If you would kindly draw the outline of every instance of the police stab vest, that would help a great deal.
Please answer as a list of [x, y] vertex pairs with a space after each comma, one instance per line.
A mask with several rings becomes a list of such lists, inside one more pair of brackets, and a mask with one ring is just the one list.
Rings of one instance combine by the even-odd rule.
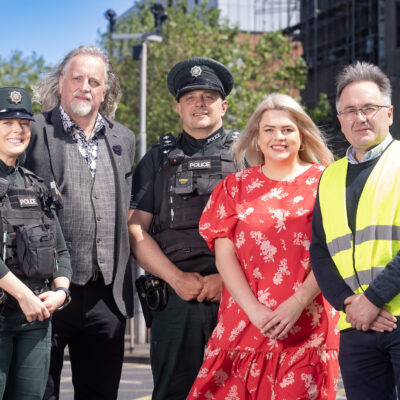
[[[212, 191], [218, 183], [230, 173], [236, 172], [237, 168], [231, 147], [232, 143], [238, 139], [240, 131], [233, 131], [222, 138], [223, 147], [216, 150], [215, 154], [187, 156], [176, 144], [176, 140], [171, 136], [162, 138], [164, 144], [160, 141], [160, 148], [164, 153], [162, 164], [163, 178], [163, 188], [161, 205], [159, 214], [154, 216], [152, 227], [152, 235], [168, 258], [179, 266], [180, 262], [193, 259], [192, 269], [186, 272], [196, 271], [202, 273], [201, 266], [195, 265], [194, 259], [200, 255], [207, 255], [214, 258], [214, 253], [210, 251], [204, 239], [200, 236], [198, 228], [200, 217]], [[214, 272], [216, 272], [215, 265], [213, 265]], [[161, 194], [155, 194], [158, 198]], [[172, 142], [169, 146], [168, 141]]]
[[[393, 141], [382, 155], [370, 174], [363, 189], [358, 203], [355, 229], [354, 233], [349, 229], [346, 208], [346, 180], [348, 164], [346, 157], [328, 166], [322, 175], [319, 187], [319, 198], [323, 225], [326, 236], [326, 241], [329, 252], [340, 274], [348, 286], [356, 293], [361, 293], [367, 289], [369, 285], [395, 256], [400, 249], [400, 141]], [[387, 304], [387, 311], [396, 316], [400, 315], [400, 293]], [[345, 320], [345, 313], [342, 312], [339, 321], [339, 330], [351, 327]]]
[[21, 168], [26, 188], [11, 186], [7, 180], [0, 178], [0, 231], [2, 241], [0, 251], [2, 260], [15, 275], [23, 279], [47, 279], [52, 277], [57, 267], [57, 258], [56, 247], [57, 243], [55, 218], [50, 209], [51, 200], [40, 185], [35, 176], [28, 171]]

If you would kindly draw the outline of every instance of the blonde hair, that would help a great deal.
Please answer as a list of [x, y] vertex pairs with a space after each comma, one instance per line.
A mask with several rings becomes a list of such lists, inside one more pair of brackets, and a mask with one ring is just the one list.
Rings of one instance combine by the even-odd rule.
[[302, 144], [305, 148], [299, 154], [301, 160], [308, 162], [318, 162], [325, 166], [329, 165], [334, 159], [332, 153], [328, 148], [320, 131], [298, 102], [288, 95], [278, 93], [274, 93], [267, 96], [258, 106], [249, 119], [239, 141], [236, 144], [234, 148], [238, 164], [241, 169], [246, 168], [245, 159], [250, 166], [261, 165], [265, 163], [264, 155], [261, 151], [257, 151], [256, 146], [258, 139], [260, 122], [264, 113], [269, 110], [283, 110], [288, 112], [295, 122], [302, 136]]

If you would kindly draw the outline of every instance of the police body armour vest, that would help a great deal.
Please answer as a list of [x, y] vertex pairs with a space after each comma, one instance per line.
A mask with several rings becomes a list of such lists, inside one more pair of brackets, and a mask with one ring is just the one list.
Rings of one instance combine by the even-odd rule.
[[56, 225], [54, 217], [49, 207], [46, 195], [34, 176], [24, 172], [25, 188], [21, 188], [9, 185], [5, 179], [1, 179], [1, 186], [5, 189], [0, 197], [0, 213], [1, 245], [0, 252], [2, 260], [15, 275], [24, 279], [46, 279], [52, 277], [57, 266], [56, 249]]
[[[166, 150], [162, 162], [163, 178], [163, 189], [161, 206], [159, 215], [155, 215], [152, 227], [152, 234], [165, 254], [172, 262], [177, 263], [195, 258], [200, 255], [208, 255], [214, 258], [214, 253], [210, 251], [205, 241], [200, 235], [198, 226], [201, 215], [211, 193], [217, 184], [230, 173], [236, 172], [237, 168], [231, 148], [232, 142], [238, 139], [240, 132], [234, 131], [222, 137], [223, 149], [219, 148], [213, 155], [200, 155], [188, 156], [180, 149], [173, 144]], [[175, 138], [170, 135], [169, 140], [176, 142]], [[200, 269], [197, 265], [196, 272], [204, 272]], [[160, 142], [161, 152], [163, 147]]]

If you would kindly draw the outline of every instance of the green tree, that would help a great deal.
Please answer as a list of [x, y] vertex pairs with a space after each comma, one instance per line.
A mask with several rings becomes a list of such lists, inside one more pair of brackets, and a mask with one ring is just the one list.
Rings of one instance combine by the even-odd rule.
[[326, 93], [320, 93], [319, 100], [313, 108], [307, 108], [307, 112], [308, 112], [310, 116], [317, 125], [332, 124], [334, 123], [334, 114], [327, 95]]
[[[0, 87], [12, 86], [24, 88], [30, 93], [32, 94], [31, 86], [36, 83], [37, 83], [42, 74], [50, 70], [50, 67], [46, 65], [46, 64], [42, 56], [38, 57], [34, 51], [32, 55], [24, 57], [22, 51], [14, 51], [9, 58], [4, 58], [0, 56]], [[35, 113], [40, 111], [40, 106], [34, 103], [33, 108]]]
[[[163, 27], [163, 43], [149, 43], [147, 78], [147, 123], [148, 145], [158, 142], [159, 135], [170, 131], [176, 134], [181, 130], [181, 122], [175, 108], [175, 101], [167, 90], [166, 79], [170, 68], [182, 59], [195, 56], [211, 57], [228, 66], [234, 74], [235, 82], [234, 89], [228, 98], [229, 104], [228, 112], [224, 124], [228, 128], [243, 129], [248, 118], [262, 99], [269, 93], [276, 91], [286, 93], [297, 94], [305, 86], [307, 69], [304, 60], [300, 57], [293, 57], [292, 41], [279, 31], [259, 35], [257, 43], [250, 34], [243, 34], [235, 27], [230, 27], [227, 21], [220, 21], [219, 10], [214, 8], [206, 10], [205, 5], [196, 6], [192, 12], [187, 12], [186, 2], [182, 1], [178, 4], [174, 1], [174, 6], [167, 9], [169, 16]], [[139, 121], [139, 80], [140, 62], [132, 60], [132, 46], [138, 42], [110, 41], [108, 33], [102, 36], [102, 44], [105, 49], [112, 50], [115, 66], [119, 75], [123, 92], [123, 96], [115, 118], [138, 133]], [[118, 21], [117, 33], [133, 33], [146, 32], [154, 29], [154, 17], [145, 1], [137, 1], [135, 10]]]

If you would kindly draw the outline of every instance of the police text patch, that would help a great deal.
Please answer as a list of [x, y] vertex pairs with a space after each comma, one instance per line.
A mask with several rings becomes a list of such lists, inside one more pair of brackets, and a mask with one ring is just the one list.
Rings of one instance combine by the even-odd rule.
[[211, 160], [200, 160], [198, 161], [189, 161], [188, 165], [188, 169], [190, 170], [199, 169], [210, 169], [211, 167]]
[[28, 207], [38, 207], [38, 203], [36, 198], [32, 196], [18, 196], [18, 198], [19, 204], [21, 208]]

